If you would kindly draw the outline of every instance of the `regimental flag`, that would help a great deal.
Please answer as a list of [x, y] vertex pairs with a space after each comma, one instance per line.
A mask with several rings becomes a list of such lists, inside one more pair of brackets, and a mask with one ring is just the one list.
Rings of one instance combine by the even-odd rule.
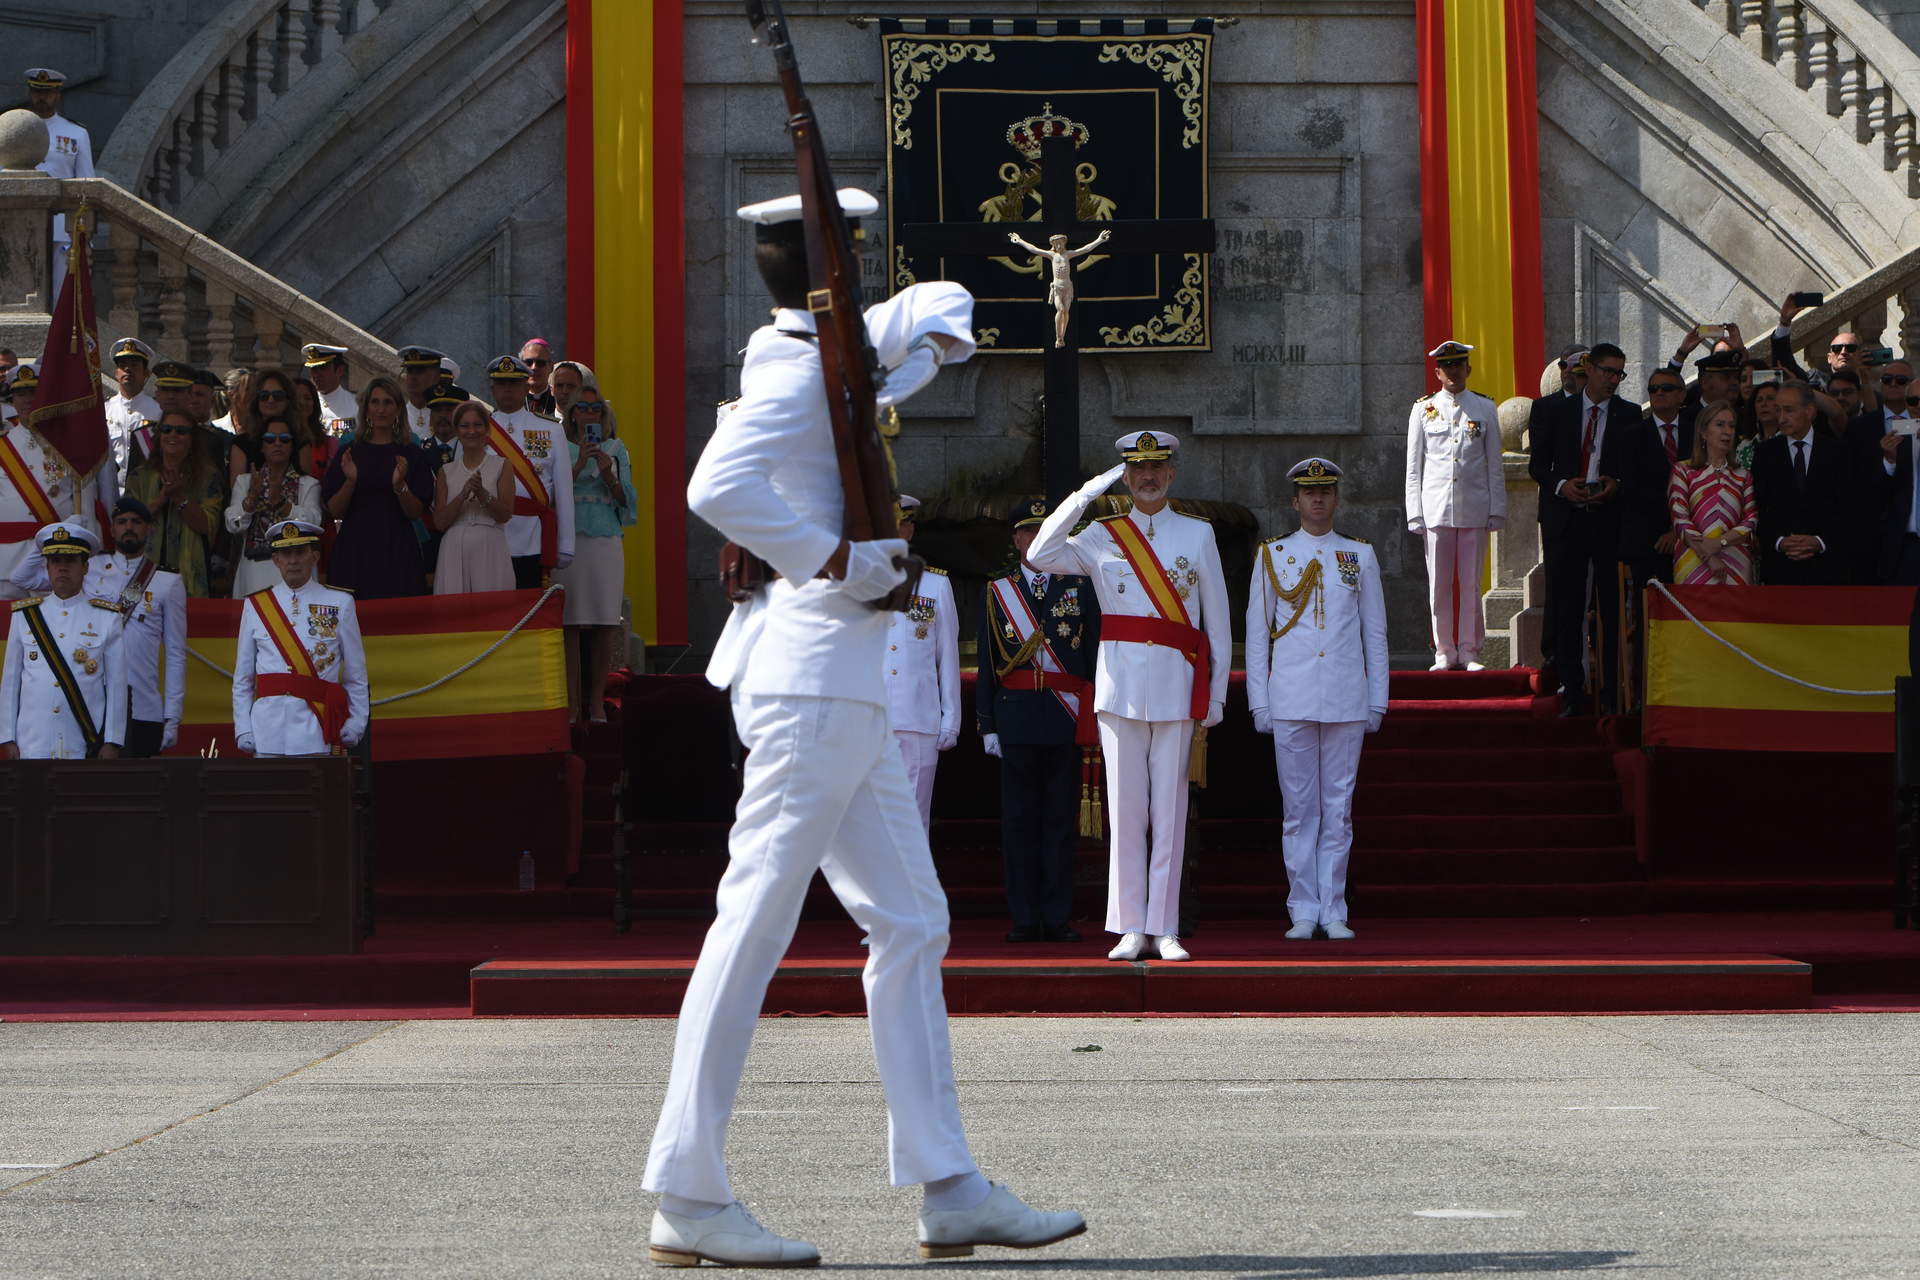
[[[1754, 751], [1891, 752], [1894, 744], [1894, 678], [1908, 673], [1908, 624], [1914, 598], [1912, 589], [1884, 588], [1694, 586], [1672, 588], [1673, 601], [1656, 589], [1647, 593], [1648, 663], [1643, 729], [1647, 745]], [[1773, 675], [1727, 647], [1728, 643], [1777, 672], [1828, 688], [1880, 692], [1870, 697], [1821, 692]]]
[[[1035, 243], [1029, 224], [1040, 216], [1042, 139], [1062, 135], [1075, 141], [1075, 218], [1084, 222], [1208, 217], [1209, 97], [1212, 18], [1047, 18], [880, 19], [887, 142], [888, 217], [886, 294], [924, 280], [952, 280], [975, 295], [974, 319], [981, 354], [1034, 353], [1052, 345], [1054, 312], [1046, 305], [1051, 268], [1016, 246], [993, 258], [908, 251], [899, 228], [918, 223], [995, 223]], [[1108, 255], [1095, 251], [1073, 262], [1080, 349], [1105, 353], [1210, 350], [1208, 262], [1202, 253]]]
[[[606, 398], [616, 406], [642, 515], [625, 534], [626, 586], [636, 632], [651, 644], [684, 644], [688, 638], [684, 423], [690, 389], [684, 375], [684, 300], [688, 267], [683, 230], [682, 49], [683, 0], [568, 0], [566, 37], [567, 325], [562, 354], [594, 369]], [[701, 288], [722, 289], [720, 264], [702, 264]], [[744, 50], [749, 33], [742, 8], [728, 33]], [[769, 135], [780, 118], [768, 115]]]
[[[383, 706], [380, 700], [424, 688], [473, 661], [522, 620], [540, 596], [534, 591], [511, 591], [364, 601], [355, 605], [366, 651], [372, 702], [371, 745], [375, 760], [448, 758], [565, 752], [570, 749], [560, 593], [555, 593], [514, 636], [481, 662], [433, 689]], [[232, 732], [231, 675], [243, 600], [189, 600], [187, 682], [183, 723], [173, 755], [197, 755], [214, 742], [222, 755], [238, 755]], [[0, 638], [13, 614], [0, 610]]]
[[91, 270], [83, 211], [76, 230], [69, 267], [38, 364], [39, 386], [34, 406], [23, 415], [23, 421], [76, 476], [75, 495], [87, 493], [88, 482], [111, 454], [105, 417], [93, 299], [90, 284]]
[[1545, 349], [1540, 223], [1534, 0], [1415, 0], [1421, 163], [1425, 346], [1428, 350], [1452, 337], [1474, 345], [1474, 386], [1498, 402], [1515, 395], [1537, 396]]

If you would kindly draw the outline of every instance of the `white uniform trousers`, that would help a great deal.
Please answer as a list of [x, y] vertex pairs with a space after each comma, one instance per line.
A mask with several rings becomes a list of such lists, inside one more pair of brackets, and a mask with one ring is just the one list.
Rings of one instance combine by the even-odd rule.
[[1283, 854], [1289, 881], [1288, 912], [1293, 921], [1321, 923], [1347, 920], [1345, 891], [1352, 835], [1352, 801], [1367, 725], [1364, 721], [1325, 723], [1315, 721], [1275, 720], [1272, 724], [1279, 784], [1283, 803]]
[[1446, 659], [1450, 665], [1480, 659], [1485, 639], [1480, 586], [1488, 535], [1487, 528], [1428, 528], [1425, 538], [1433, 644], [1437, 655]]
[[900, 1186], [974, 1172], [959, 1113], [940, 968], [948, 942], [948, 908], [882, 706], [853, 700], [812, 697], [755, 697], [733, 693], [736, 729], [749, 750], [716, 911], [680, 1010], [671, 1076], [643, 1181], [646, 1190], [721, 1204], [734, 1199], [723, 1160], [726, 1127], [769, 981], [788, 947], [816, 867], [871, 942], [863, 977], [876, 1060], [889, 1114], [891, 1181]]
[[1181, 879], [1188, 806], [1189, 756], [1196, 720], [1144, 721], [1102, 711], [1096, 714], [1105, 769], [1110, 831], [1109, 889], [1106, 928], [1110, 933], [1142, 932], [1153, 936], [1179, 933]]
[[896, 730], [894, 734], [906, 769], [908, 779], [918, 805], [923, 829], [930, 832], [931, 798], [938, 762], [937, 735]]

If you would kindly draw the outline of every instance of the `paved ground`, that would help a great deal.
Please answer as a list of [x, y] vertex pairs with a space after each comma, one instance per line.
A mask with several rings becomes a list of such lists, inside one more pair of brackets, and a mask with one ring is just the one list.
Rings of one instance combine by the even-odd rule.
[[[884, 1114], [860, 1020], [764, 1022], [732, 1135], [739, 1191], [771, 1226], [815, 1241], [838, 1270], [1105, 1276], [1223, 1274], [1274, 1279], [1646, 1271], [1666, 1277], [1883, 1277], [1920, 1275], [1920, 1015], [1772, 1017], [1212, 1020], [963, 1020], [954, 1025], [963, 1101], [982, 1167], [1044, 1205], [1082, 1208], [1093, 1230], [1048, 1252], [921, 1265], [912, 1252], [915, 1192], [885, 1187]], [[0, 1276], [600, 1277], [643, 1273], [644, 1221], [652, 1206], [636, 1186], [669, 1058], [671, 1022], [578, 1020], [295, 1024], [0, 1024]]]

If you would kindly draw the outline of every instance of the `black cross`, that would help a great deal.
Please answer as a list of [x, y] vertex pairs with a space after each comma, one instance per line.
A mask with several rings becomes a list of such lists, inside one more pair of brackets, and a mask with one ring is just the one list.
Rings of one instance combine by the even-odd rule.
[[[1105, 229], [1114, 235], [1096, 251], [1109, 256], [1172, 253], [1212, 253], [1215, 247], [1215, 223], [1210, 219], [1134, 219], [1086, 222], [1077, 220], [1074, 144], [1069, 137], [1048, 137], [1041, 142], [1041, 216], [1039, 221], [910, 223], [899, 227], [898, 238], [915, 255], [1004, 257], [1026, 253], [1008, 242], [1009, 231], [1040, 245], [1057, 233], [1068, 237], [1068, 248], [1077, 248]], [[1044, 328], [1046, 333], [1042, 454], [1048, 503], [1057, 503], [1083, 482], [1079, 456], [1078, 336], [1083, 304], [1077, 296], [1070, 311], [1066, 347], [1053, 347], [1051, 313]], [[1044, 288], [1052, 279], [1051, 266], [1041, 272], [1043, 306]]]

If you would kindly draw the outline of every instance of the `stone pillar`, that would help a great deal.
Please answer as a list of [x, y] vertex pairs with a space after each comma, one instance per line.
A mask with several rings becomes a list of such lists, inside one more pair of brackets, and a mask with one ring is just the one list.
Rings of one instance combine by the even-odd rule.
[[46, 124], [28, 109], [15, 109], [0, 115], [0, 344], [22, 353], [38, 353], [51, 322], [50, 269], [51, 210], [59, 203], [59, 181], [33, 170], [46, 156], [50, 144]]
[[1487, 638], [1482, 661], [1489, 667], [1540, 665], [1540, 646], [1544, 601], [1544, 574], [1538, 523], [1538, 488], [1528, 471], [1525, 432], [1531, 401], [1519, 396], [1502, 403], [1499, 409], [1506, 493], [1505, 527], [1491, 536], [1492, 583], [1482, 602]]

